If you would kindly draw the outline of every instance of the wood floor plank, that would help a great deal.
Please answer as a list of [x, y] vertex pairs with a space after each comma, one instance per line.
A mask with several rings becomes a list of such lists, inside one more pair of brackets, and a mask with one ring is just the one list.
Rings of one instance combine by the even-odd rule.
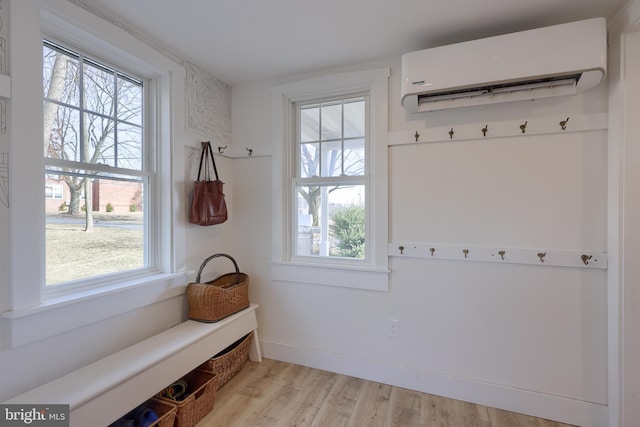
[[487, 407], [470, 403], [428, 394], [422, 394], [422, 401], [423, 415], [420, 426], [449, 427], [457, 427], [461, 426], [470, 427], [492, 427], [490, 418]]
[[300, 401], [296, 403], [292, 414], [288, 418], [283, 417], [276, 427], [299, 427], [308, 426], [312, 424], [325, 401], [328, 397], [338, 377], [337, 374], [319, 370], [311, 369], [312, 373], [301, 384], [302, 390], [300, 394]]
[[521, 414], [515, 413], [494, 408], [488, 408], [492, 427], [572, 427], [568, 425], [561, 423]]
[[357, 378], [340, 375], [334, 384], [315, 418], [311, 424], [312, 427], [333, 426], [338, 427], [347, 425], [351, 416], [351, 414], [357, 403], [360, 392], [364, 386], [365, 381]]
[[421, 421], [422, 401], [421, 393], [414, 391], [396, 387], [393, 387], [390, 400], [391, 408], [391, 426], [405, 427], [406, 426], [420, 426]]
[[349, 427], [381, 427], [390, 425], [390, 419], [391, 415], [390, 404], [391, 394], [393, 387], [388, 385], [367, 381], [362, 390], [348, 424]]
[[248, 426], [257, 427], [270, 427], [277, 424], [278, 420], [285, 416], [287, 411], [292, 411], [292, 407], [291, 403], [299, 392], [295, 385], [295, 378], [297, 373], [305, 369], [300, 366], [277, 361], [274, 361], [273, 365], [268, 369], [262, 379], [252, 386], [260, 393], [255, 396], [253, 401], [245, 408], [246, 415], [239, 421]]
[[218, 391], [213, 411], [200, 422], [197, 427], [388, 427], [570, 427], [564, 424], [537, 418], [382, 384], [311, 368], [263, 358], [262, 363], [248, 362], [240, 372]]

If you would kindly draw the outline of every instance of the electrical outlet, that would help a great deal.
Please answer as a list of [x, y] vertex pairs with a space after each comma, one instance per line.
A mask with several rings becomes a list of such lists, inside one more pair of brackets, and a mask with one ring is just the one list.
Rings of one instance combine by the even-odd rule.
[[388, 323], [387, 336], [392, 337], [398, 337], [399, 335], [399, 320], [395, 319], [388, 319]]

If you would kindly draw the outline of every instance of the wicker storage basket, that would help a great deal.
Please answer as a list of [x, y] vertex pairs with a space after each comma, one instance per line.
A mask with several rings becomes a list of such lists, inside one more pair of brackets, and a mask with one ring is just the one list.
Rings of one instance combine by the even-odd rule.
[[175, 404], [164, 402], [160, 400], [153, 398], [145, 403], [144, 405], [155, 412], [158, 418], [155, 422], [150, 425], [150, 427], [173, 427], [177, 411], [177, 407]]
[[188, 385], [187, 391], [188, 395], [182, 401], [177, 401], [164, 397], [160, 392], [156, 397], [159, 401], [175, 405], [177, 409], [174, 426], [177, 427], [193, 427], [213, 409], [217, 385], [217, 376], [213, 373], [197, 369], [192, 371], [182, 378]]
[[253, 336], [253, 332], [251, 332], [204, 363], [200, 365], [199, 369], [215, 373], [218, 377], [217, 388], [219, 389], [243, 368], [249, 357], [249, 352]]
[[[240, 272], [236, 260], [226, 254], [214, 254], [206, 259], [202, 264], [198, 272], [195, 283], [188, 284], [186, 290], [189, 306], [188, 319], [204, 322], [216, 322], [250, 306], [248, 293], [249, 281], [248, 275]], [[232, 261], [236, 272], [225, 274], [208, 283], [200, 283], [201, 273], [207, 263], [216, 257], [226, 257]]]

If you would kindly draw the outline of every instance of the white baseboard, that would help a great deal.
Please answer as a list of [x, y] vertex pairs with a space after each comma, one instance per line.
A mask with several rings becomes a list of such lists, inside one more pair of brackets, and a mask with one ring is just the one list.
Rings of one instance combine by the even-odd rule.
[[261, 345], [264, 357], [333, 372], [436, 395], [470, 402], [491, 407], [584, 427], [606, 427], [608, 423], [608, 406], [504, 386], [440, 374], [363, 358], [311, 348], [306, 348], [262, 340]]

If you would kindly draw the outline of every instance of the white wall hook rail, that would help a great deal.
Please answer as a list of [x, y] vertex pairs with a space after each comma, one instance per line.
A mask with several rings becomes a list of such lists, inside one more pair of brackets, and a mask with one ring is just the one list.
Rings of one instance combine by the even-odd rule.
[[520, 120], [509, 120], [485, 123], [457, 124], [455, 129], [451, 126], [443, 126], [407, 131], [395, 131], [389, 133], [388, 145], [406, 145], [439, 142], [452, 142], [470, 140], [489, 140], [494, 138], [515, 137], [525, 138], [536, 135], [543, 135], [604, 130], [608, 128], [608, 119], [607, 114], [587, 114], [576, 116], [571, 116], [571, 126], [566, 125], [570, 118], [568, 117], [559, 124], [557, 116], [532, 118], [524, 121]]
[[546, 266], [567, 267], [593, 269], [607, 269], [608, 265], [607, 252], [591, 251], [572, 251], [499, 247], [460, 246], [429, 243], [417, 243], [398, 242], [388, 244], [388, 255], [397, 257], [420, 258], [447, 260], [490, 262], [512, 264], [524, 264]]

